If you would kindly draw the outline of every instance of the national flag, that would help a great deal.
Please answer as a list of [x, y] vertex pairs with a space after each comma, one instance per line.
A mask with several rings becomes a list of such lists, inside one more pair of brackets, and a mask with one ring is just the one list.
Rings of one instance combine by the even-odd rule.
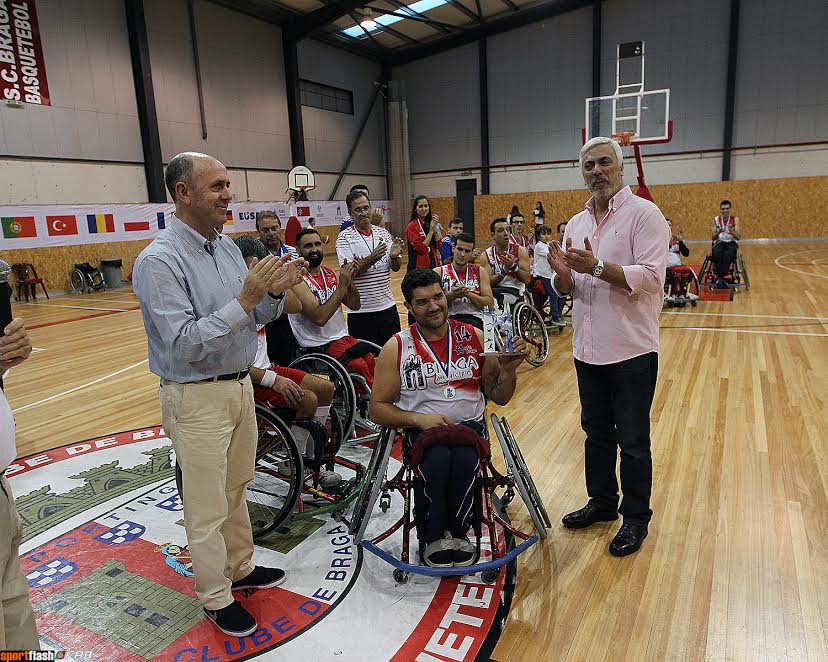
[[112, 214], [89, 214], [87, 216], [88, 230], [90, 234], [103, 233], [114, 233], [115, 229], [114, 218]]
[[140, 231], [147, 231], [150, 229], [150, 225], [149, 221], [140, 221], [136, 222], [125, 222], [124, 227], [125, 231], [129, 232]]
[[302, 217], [308, 217], [311, 215], [310, 206], [299, 206], [296, 210], [296, 215]]
[[226, 215], [226, 219], [224, 225], [232, 225], [234, 221], [233, 220], [233, 215], [232, 210], [228, 209], [227, 208]]
[[78, 235], [77, 221], [75, 215], [59, 215], [57, 216], [46, 216], [48, 235], [53, 236]]
[[0, 220], [2, 224], [3, 237], [7, 239], [36, 237], [37, 234], [34, 217], [2, 217]]
[[162, 212], [158, 212], [156, 213], [157, 219], [157, 223], [159, 231], [160, 230], [165, 229], [165, 214]]

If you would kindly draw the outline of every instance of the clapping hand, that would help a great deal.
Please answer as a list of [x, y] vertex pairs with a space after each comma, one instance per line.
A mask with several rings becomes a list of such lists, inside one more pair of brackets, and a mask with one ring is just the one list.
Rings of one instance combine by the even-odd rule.
[[571, 238], [567, 240], [567, 250], [563, 255], [563, 259], [566, 266], [579, 273], [587, 274], [591, 274], [598, 262], [593, 253], [589, 240], [585, 237], [584, 239], [585, 249], [580, 249], [572, 248]]
[[0, 339], [0, 369], [5, 370], [13, 367], [24, 361], [32, 353], [32, 347], [24, 325], [24, 321], [20, 318], [15, 318], [6, 326]]
[[345, 289], [349, 288], [358, 267], [358, 263], [355, 261], [349, 262], [345, 260], [341, 267], [339, 275], [339, 287]]
[[383, 222], [383, 210], [380, 208], [373, 208], [371, 211], [371, 221], [372, 225], [382, 226]]
[[502, 262], [506, 271], [508, 271], [517, 263], [518, 259], [517, 257], [512, 255], [512, 254], [508, 252], [502, 256]]
[[369, 258], [373, 261], [380, 259], [384, 256], [386, 252], [388, 247], [386, 243], [382, 240], [376, 245]]
[[280, 294], [301, 282], [303, 277], [307, 270], [308, 262], [301, 258], [297, 258], [291, 260], [289, 256], [285, 256], [285, 260], [290, 260], [283, 263], [280, 270], [272, 276], [269, 285], [269, 290], [271, 294], [276, 295]]
[[394, 237], [390, 253], [390, 258], [395, 259], [400, 257], [404, 246], [404, 241], [398, 237]]

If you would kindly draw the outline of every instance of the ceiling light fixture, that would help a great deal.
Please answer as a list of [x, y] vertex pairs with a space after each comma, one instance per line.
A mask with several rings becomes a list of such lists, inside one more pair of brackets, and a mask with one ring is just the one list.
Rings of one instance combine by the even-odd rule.
[[373, 18], [372, 10], [369, 8], [363, 9], [363, 15], [360, 24], [361, 27], [367, 30], [373, 29], [377, 26], [376, 22]]

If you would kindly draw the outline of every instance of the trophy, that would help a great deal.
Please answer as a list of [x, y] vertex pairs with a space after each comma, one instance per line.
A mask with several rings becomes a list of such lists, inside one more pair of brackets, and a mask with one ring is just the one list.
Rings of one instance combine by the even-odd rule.
[[484, 341], [483, 355], [501, 355], [515, 352], [513, 337], [513, 321], [511, 312], [502, 310], [496, 304], [492, 311], [487, 306], [482, 310]]

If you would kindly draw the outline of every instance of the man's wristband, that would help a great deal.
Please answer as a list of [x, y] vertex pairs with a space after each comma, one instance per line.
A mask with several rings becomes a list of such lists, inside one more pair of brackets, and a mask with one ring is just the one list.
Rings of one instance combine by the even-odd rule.
[[508, 272], [511, 273], [517, 272], [519, 270], [519, 266], [516, 262], [513, 266], [508, 269]]
[[280, 301], [284, 299], [285, 295], [284, 291], [278, 295], [274, 295], [269, 290], [267, 293], [269, 297], [277, 301]]

